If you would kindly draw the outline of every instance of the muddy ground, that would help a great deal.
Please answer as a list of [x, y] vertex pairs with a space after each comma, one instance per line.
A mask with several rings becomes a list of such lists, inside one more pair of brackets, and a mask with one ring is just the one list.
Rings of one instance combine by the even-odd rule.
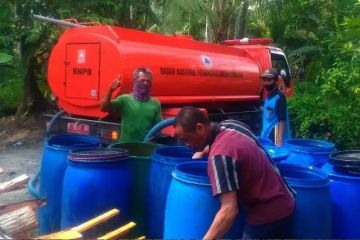
[[[5, 117], [0, 119], [0, 168], [4, 169], [4, 173], [0, 175], [0, 183], [4, 182], [21, 175], [26, 174], [31, 177], [36, 173], [41, 158], [44, 140], [44, 124], [40, 117], [34, 116], [16, 122], [13, 117]], [[0, 204], [12, 203], [33, 198], [28, 192], [27, 187], [22, 189], [7, 193], [0, 194]]]

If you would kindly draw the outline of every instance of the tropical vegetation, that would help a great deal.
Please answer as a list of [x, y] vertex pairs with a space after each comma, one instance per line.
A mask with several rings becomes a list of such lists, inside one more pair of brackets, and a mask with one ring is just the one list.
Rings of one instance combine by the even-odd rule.
[[87, 0], [67, 1], [45, 0], [2, 0], [0, 7], [0, 115], [15, 114], [19, 118], [33, 112], [39, 112], [48, 106], [50, 93], [46, 81], [46, 66], [51, 48], [63, 30], [59, 27], [33, 20], [32, 14], [38, 14], [59, 19], [76, 18], [80, 21], [91, 21], [154, 32], [191, 34], [195, 39], [216, 43], [226, 39], [249, 37], [270, 37], [274, 39], [274, 43], [286, 51], [294, 75], [295, 91], [294, 98], [288, 99], [294, 136], [299, 137], [327, 139], [336, 142], [338, 148], [360, 148], [360, 106], [360, 0], [121, 0], [117, 1], [105, 0]]

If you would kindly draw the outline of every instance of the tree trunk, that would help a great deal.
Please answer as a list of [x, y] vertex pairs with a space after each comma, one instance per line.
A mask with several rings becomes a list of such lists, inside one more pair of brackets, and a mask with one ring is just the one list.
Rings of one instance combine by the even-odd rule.
[[127, 1], [123, 1], [123, 3], [122, 7], [120, 11], [120, 16], [118, 20], [118, 22], [121, 26], [128, 27], [132, 27], [131, 14], [131, 4]]
[[[209, 15], [206, 16], [205, 31], [205, 42], [212, 42], [213, 37], [212, 35], [213, 31], [212, 33], [214, 23], [212, 22], [211, 21]], [[214, 4], [215, 6], [215, 1], [213, 0], [209, 0], [209, 4], [211, 4], [211, 9], [213, 12], [215, 7]]]
[[240, 13], [239, 20], [239, 28], [238, 35], [235, 37], [242, 39], [240, 38], [244, 38], [246, 33], [247, 19], [249, 3], [249, 0], [243, 0], [242, 8]]
[[31, 56], [28, 63], [23, 65], [26, 69], [24, 78], [23, 93], [23, 99], [16, 112], [15, 117], [18, 120], [25, 116], [29, 113], [39, 112], [43, 111], [49, 107], [49, 103], [47, 101], [42, 95], [38, 87], [36, 75], [36, 70], [40, 68], [38, 65], [34, 56]]
[[216, 9], [215, 11], [217, 12], [218, 16], [219, 19], [217, 28], [215, 32], [215, 36], [214, 42], [217, 43], [221, 42], [222, 41], [226, 38], [226, 29], [224, 26], [226, 25], [224, 21], [225, 21], [224, 17], [224, 11], [226, 7], [227, 1], [228, 0], [222, 0], [224, 1], [219, 0], [216, 5]]
[[[21, 64], [19, 64], [18, 69], [22, 72], [23, 80], [23, 99], [19, 106], [15, 115], [15, 120], [20, 120], [22, 116], [24, 116], [31, 112], [36, 112], [43, 111], [49, 107], [49, 103], [47, 101], [42, 95], [38, 87], [36, 75], [37, 72], [40, 72], [41, 66], [37, 62], [36, 51], [47, 37], [44, 31], [37, 41], [33, 43], [28, 43], [26, 37], [27, 36], [21, 36], [17, 42], [19, 47], [18, 51]], [[24, 8], [25, 4], [20, 1], [15, 1], [15, 6], [16, 24], [18, 29], [24, 28], [26, 25], [23, 18], [18, 16], [24, 16], [24, 12], [26, 12]]]
[[147, 30], [148, 19], [149, 17], [149, 12], [150, 8], [149, 3], [150, 0], [146, 0], [146, 9], [144, 19], [144, 23], [142, 27], [142, 30], [145, 30], [143, 31]]

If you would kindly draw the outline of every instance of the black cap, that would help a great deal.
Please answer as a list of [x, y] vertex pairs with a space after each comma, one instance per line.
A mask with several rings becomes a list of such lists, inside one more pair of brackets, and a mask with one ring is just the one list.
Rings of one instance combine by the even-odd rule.
[[269, 78], [277, 80], [278, 76], [277, 70], [273, 68], [271, 69], [269, 69], [264, 72], [261, 76], [263, 78]]

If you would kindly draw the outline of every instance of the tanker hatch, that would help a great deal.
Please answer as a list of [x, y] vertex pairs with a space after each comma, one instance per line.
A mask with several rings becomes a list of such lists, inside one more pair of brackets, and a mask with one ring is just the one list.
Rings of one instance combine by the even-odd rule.
[[65, 96], [68, 98], [86, 99], [93, 100], [99, 100], [100, 72], [100, 43], [67, 43], [66, 46], [65, 71]]

